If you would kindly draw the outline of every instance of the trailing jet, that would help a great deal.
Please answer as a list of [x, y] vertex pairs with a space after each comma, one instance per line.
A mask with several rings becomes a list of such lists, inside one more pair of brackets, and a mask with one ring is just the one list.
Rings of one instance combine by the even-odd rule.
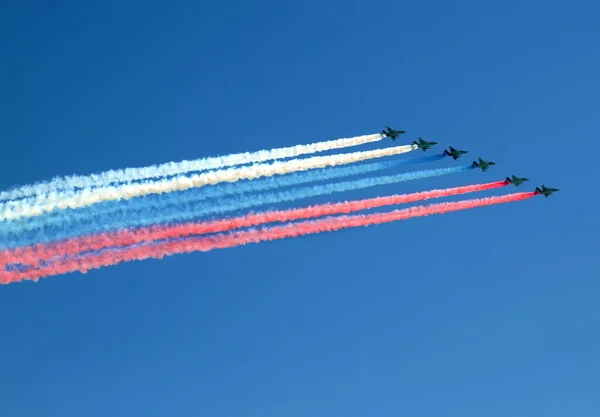
[[473, 168], [481, 168], [484, 173], [490, 166], [496, 165], [496, 162], [486, 161], [481, 158], [478, 158], [478, 161], [474, 161], [472, 165]]
[[527, 178], [521, 178], [517, 177], [514, 175], [510, 176], [512, 177], [506, 177], [505, 184], [508, 185], [512, 183], [513, 184], [517, 187], [521, 185], [524, 182], [530, 180]]
[[418, 139], [418, 143], [417, 141], [414, 141], [413, 144], [417, 146], [424, 151], [425, 151], [431, 147], [432, 146], [437, 144], [437, 142], [430, 142], [426, 141], [419, 137]]
[[468, 151], [457, 150], [450, 146], [449, 151], [445, 149], [443, 155], [447, 155], [452, 157], [455, 161], [456, 160], [460, 157], [460, 155], [468, 153]]
[[380, 133], [386, 137], [390, 137], [393, 140], [397, 139], [402, 134], [406, 133], [406, 131], [399, 130], [395, 130], [388, 126], [386, 127], [388, 128], [384, 130]]
[[555, 192], [559, 191], [559, 189], [549, 188], [544, 185], [542, 185], [542, 188], [536, 187], [535, 191], [535, 195], [539, 194], [543, 194], [546, 198], [550, 196], [553, 192]]

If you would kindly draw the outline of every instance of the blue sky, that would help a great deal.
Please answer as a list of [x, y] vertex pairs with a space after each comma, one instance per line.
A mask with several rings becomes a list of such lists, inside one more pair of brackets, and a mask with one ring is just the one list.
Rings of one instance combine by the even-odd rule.
[[499, 163], [486, 173], [474, 172], [333, 196], [333, 200], [406, 192], [501, 179], [512, 173], [531, 178], [528, 188], [542, 183], [562, 189], [553, 197], [366, 228], [211, 252], [122, 264], [81, 275], [77, 273], [0, 288], [0, 314], [4, 317], [0, 350], [0, 415], [13, 416], [278, 416], [455, 416], [467, 417], [599, 415], [599, 284], [595, 276], [598, 232], [595, 174], [600, 85], [598, 3], [590, 1], [421, 2], [320, 0], [297, 3], [269, 1], [195, 2], [8, 2], [0, 13], [0, 136], [3, 140], [0, 189], [73, 173], [80, 174], [372, 133], [389, 124], [408, 131], [409, 140], [417, 136], [470, 150], [469, 158], [481, 156]]

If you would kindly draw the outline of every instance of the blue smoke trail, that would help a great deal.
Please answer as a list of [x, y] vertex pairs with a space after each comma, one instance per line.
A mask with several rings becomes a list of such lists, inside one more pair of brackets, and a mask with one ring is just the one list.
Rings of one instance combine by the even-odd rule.
[[137, 198], [121, 201], [108, 201], [75, 210], [68, 209], [46, 214], [32, 218], [0, 222], [0, 237], [53, 226], [59, 227], [74, 222], [90, 221], [95, 218], [125, 211], [129, 212], [152, 208], [156, 209], [175, 204], [196, 203], [208, 199], [219, 199], [228, 195], [244, 193], [254, 193], [280, 187], [289, 187], [312, 182], [322, 181], [391, 169], [403, 165], [409, 165], [436, 161], [444, 158], [445, 154], [438, 154], [419, 158], [401, 159], [344, 167], [332, 167], [254, 180], [245, 180], [234, 183], [221, 184], [191, 189], [186, 191], [150, 195], [143, 198]]
[[17, 235], [5, 247], [11, 248], [56, 240], [61, 240], [77, 236], [86, 235], [105, 231], [158, 224], [175, 224], [198, 219], [205, 216], [228, 213], [253, 207], [290, 201], [323, 195], [377, 186], [445, 175], [467, 171], [473, 169], [472, 165], [425, 170], [392, 175], [319, 185], [308, 187], [264, 194], [242, 196], [226, 199], [220, 202], [208, 204], [176, 203], [158, 209], [151, 207], [134, 212], [123, 211], [115, 214], [101, 216], [72, 224], [65, 228], [52, 231], [46, 230], [38, 230]]

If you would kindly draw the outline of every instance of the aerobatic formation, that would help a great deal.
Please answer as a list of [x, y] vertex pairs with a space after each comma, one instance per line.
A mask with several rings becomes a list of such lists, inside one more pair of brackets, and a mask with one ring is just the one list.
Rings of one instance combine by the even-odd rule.
[[277, 204], [378, 186], [460, 173], [478, 168], [485, 172], [497, 163], [479, 158], [470, 164], [389, 173], [400, 167], [431, 163], [449, 158], [456, 161], [469, 152], [450, 147], [442, 152], [407, 158], [400, 155], [419, 149], [426, 152], [439, 143], [419, 138], [410, 144], [351, 152], [325, 153], [379, 142], [385, 138], [397, 140], [407, 132], [388, 127], [380, 133], [302, 145], [144, 167], [109, 171], [98, 174], [57, 178], [47, 182], [18, 187], [0, 193], [0, 283], [7, 284], [77, 271], [82, 272], [131, 260], [139, 260], [197, 251], [203, 251], [364, 226], [523, 200], [539, 195], [547, 197], [559, 190], [542, 185], [533, 191], [413, 206], [365, 214], [361, 211], [497, 189], [512, 185], [518, 187], [530, 180], [512, 175], [504, 180], [410, 193], [281, 209], [272, 206]]

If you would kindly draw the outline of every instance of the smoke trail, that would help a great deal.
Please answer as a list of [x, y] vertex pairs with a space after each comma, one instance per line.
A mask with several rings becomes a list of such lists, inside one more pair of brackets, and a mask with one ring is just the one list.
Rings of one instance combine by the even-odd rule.
[[319, 220], [290, 223], [280, 226], [242, 231], [205, 237], [197, 236], [147, 244], [125, 248], [103, 250], [97, 254], [68, 259], [62, 263], [30, 271], [0, 271], [0, 282], [5, 284], [26, 279], [33, 279], [75, 271], [86, 272], [92, 269], [116, 264], [126, 261], [155, 258], [196, 251], [205, 251], [286, 238], [339, 230], [347, 228], [373, 225], [412, 218], [504, 203], [525, 200], [536, 195], [532, 192], [510, 194], [502, 196], [434, 204], [427, 206], [418, 206], [386, 213], [331, 217]]
[[252, 166], [212, 171], [187, 177], [180, 177], [143, 184], [126, 184], [116, 187], [104, 187], [91, 190], [87, 189], [75, 192], [52, 193], [47, 196], [5, 203], [0, 210], [0, 220], [10, 220], [41, 215], [45, 212], [51, 212], [57, 209], [77, 208], [89, 206], [100, 202], [134, 198], [150, 194], [160, 194], [173, 191], [181, 191], [196, 187], [225, 182], [234, 182], [244, 179], [251, 179], [279, 175], [329, 166], [344, 165], [369, 159], [401, 154], [417, 149], [417, 145], [406, 145], [396, 147], [328, 156], [316, 156], [311, 158], [290, 160], [282, 162], [278, 161], [270, 164], [257, 164]]
[[321, 142], [305, 145], [299, 145], [288, 147], [242, 153], [216, 157], [211, 157], [189, 161], [173, 162], [141, 168], [127, 168], [123, 170], [112, 170], [101, 173], [84, 176], [77, 175], [54, 179], [50, 181], [21, 187], [0, 193], [0, 201], [9, 200], [74, 188], [106, 186], [114, 183], [131, 181], [173, 175], [180, 175], [190, 172], [207, 170], [287, 158], [355, 146], [378, 141], [384, 137], [380, 134], [372, 134]]
[[400, 174], [318, 185], [304, 188], [265, 194], [243, 196], [224, 200], [218, 203], [208, 204], [197, 204], [193, 201], [188, 201], [183, 204], [162, 204], [132, 212], [123, 211], [110, 215], [101, 215], [88, 218], [79, 222], [70, 222], [56, 231], [42, 230], [26, 233], [21, 231], [13, 233], [6, 239], [3, 248], [11, 248], [79, 236], [103, 231], [136, 227], [168, 222], [172, 223], [188, 221], [206, 216], [227, 213], [263, 205], [285, 202], [335, 193], [361, 189], [377, 186], [445, 175], [467, 171], [474, 168], [470, 165], [409, 172]]
[[[135, 210], [150, 209], [164, 209], [170, 205], [195, 204], [207, 199], [217, 199], [233, 194], [254, 193], [280, 187], [290, 187], [306, 183], [329, 180], [390, 169], [400, 166], [436, 161], [446, 157], [442, 154], [409, 159], [401, 159], [342, 167], [332, 167], [255, 180], [197, 188], [178, 193], [169, 193], [162, 195], [150, 195], [144, 198], [121, 201], [110, 201], [77, 210], [63, 210], [17, 221], [7, 222], [0, 222], [0, 236], [6, 236], [12, 234], [21, 234], [27, 231], [52, 227], [62, 227], [66, 224], [85, 223], [93, 221], [107, 225], [110, 220], [114, 220], [120, 214], [129, 217]], [[104, 216], [101, 220], [98, 216]]]
[[353, 213], [358, 211], [381, 207], [482, 191], [503, 187], [508, 184], [503, 181], [479, 184], [384, 197], [317, 205], [294, 209], [251, 214], [236, 218], [224, 219], [199, 223], [183, 224], [172, 226], [154, 226], [147, 228], [131, 230], [121, 230], [109, 233], [80, 237], [64, 241], [42, 244], [0, 252], [0, 268], [7, 264], [26, 263], [31, 266], [40, 266], [42, 261], [53, 261], [53, 257], [65, 254], [77, 254], [86, 251], [97, 251], [106, 247], [127, 246], [146, 242], [219, 232], [276, 222], [282, 222], [321, 217], [328, 215]]

